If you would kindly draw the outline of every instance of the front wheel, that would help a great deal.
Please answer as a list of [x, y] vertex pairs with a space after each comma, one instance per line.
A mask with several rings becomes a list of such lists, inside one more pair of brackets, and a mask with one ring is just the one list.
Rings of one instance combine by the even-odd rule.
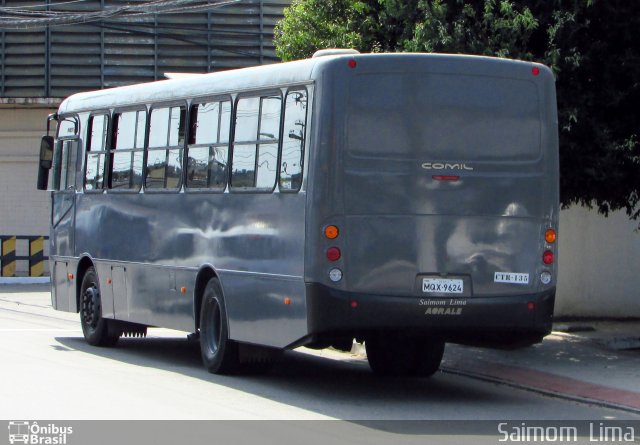
[[226, 309], [221, 287], [217, 278], [211, 278], [204, 290], [200, 314], [200, 345], [203, 364], [209, 372], [217, 374], [231, 374], [237, 371], [239, 366], [238, 344], [228, 338], [228, 325]]
[[119, 335], [109, 335], [108, 321], [102, 317], [101, 302], [101, 298], [98, 277], [95, 269], [92, 267], [86, 271], [82, 281], [80, 295], [80, 315], [82, 330], [85, 338], [88, 343], [94, 346], [114, 346], [119, 339]]
[[397, 336], [390, 333], [372, 336], [365, 341], [366, 352], [370, 367], [377, 374], [387, 376], [405, 376], [428, 377], [434, 374], [439, 368], [444, 352], [445, 342], [437, 338], [407, 337]]

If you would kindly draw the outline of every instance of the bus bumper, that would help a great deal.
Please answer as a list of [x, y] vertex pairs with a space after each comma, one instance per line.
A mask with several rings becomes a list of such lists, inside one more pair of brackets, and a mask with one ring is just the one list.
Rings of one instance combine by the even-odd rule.
[[490, 297], [443, 298], [439, 297], [370, 295], [341, 291], [316, 283], [308, 283], [306, 287], [309, 338], [335, 337], [341, 335], [365, 338], [370, 334], [388, 331], [420, 336], [438, 335], [451, 342], [489, 346], [522, 346], [538, 342], [551, 331], [555, 294], [555, 288], [541, 293], [525, 295]]

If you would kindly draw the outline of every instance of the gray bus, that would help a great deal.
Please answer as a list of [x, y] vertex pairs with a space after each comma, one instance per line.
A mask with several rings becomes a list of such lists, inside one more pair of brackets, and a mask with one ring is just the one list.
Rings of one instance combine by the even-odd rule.
[[557, 121], [554, 77], [547, 67], [534, 63], [475, 56], [422, 54], [363, 54], [326, 52], [310, 59], [76, 94], [64, 100], [56, 114], [57, 136], [42, 138], [39, 187], [52, 189], [50, 252], [53, 308], [78, 313], [86, 340], [93, 345], [114, 345], [121, 335], [144, 335], [149, 325], [182, 330], [199, 339], [204, 366], [213, 373], [231, 373], [282, 350], [300, 347], [349, 349], [354, 339], [365, 342], [370, 367], [379, 374], [429, 376], [438, 369], [446, 341], [495, 347], [535, 344], [550, 332], [557, 277], [558, 175]]

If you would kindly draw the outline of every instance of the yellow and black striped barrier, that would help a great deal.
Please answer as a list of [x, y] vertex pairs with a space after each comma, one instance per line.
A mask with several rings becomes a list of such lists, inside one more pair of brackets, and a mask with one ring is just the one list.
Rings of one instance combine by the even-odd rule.
[[29, 240], [29, 275], [33, 277], [38, 277], [44, 275], [44, 237], [34, 237]]
[[16, 235], [11, 237], [1, 237], [2, 243], [1, 259], [2, 273], [2, 277], [11, 277], [15, 276], [16, 268]]
[[[49, 259], [44, 254], [44, 241], [49, 237], [39, 236], [0, 236], [1, 246], [0, 256], [1, 260], [1, 277], [14, 277], [16, 273], [16, 261], [29, 261], [29, 276], [34, 277], [43, 276], [45, 271], [45, 261]], [[25, 240], [29, 242], [28, 250], [29, 254], [26, 256], [16, 255], [16, 242]]]

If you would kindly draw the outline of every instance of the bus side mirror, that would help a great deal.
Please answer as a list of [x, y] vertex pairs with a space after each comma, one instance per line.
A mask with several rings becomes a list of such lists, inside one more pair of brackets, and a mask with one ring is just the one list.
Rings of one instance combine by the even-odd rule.
[[39, 167], [37, 187], [38, 190], [47, 190], [49, 173], [52, 166], [53, 156], [53, 136], [43, 136], [41, 140], [40, 150]]

